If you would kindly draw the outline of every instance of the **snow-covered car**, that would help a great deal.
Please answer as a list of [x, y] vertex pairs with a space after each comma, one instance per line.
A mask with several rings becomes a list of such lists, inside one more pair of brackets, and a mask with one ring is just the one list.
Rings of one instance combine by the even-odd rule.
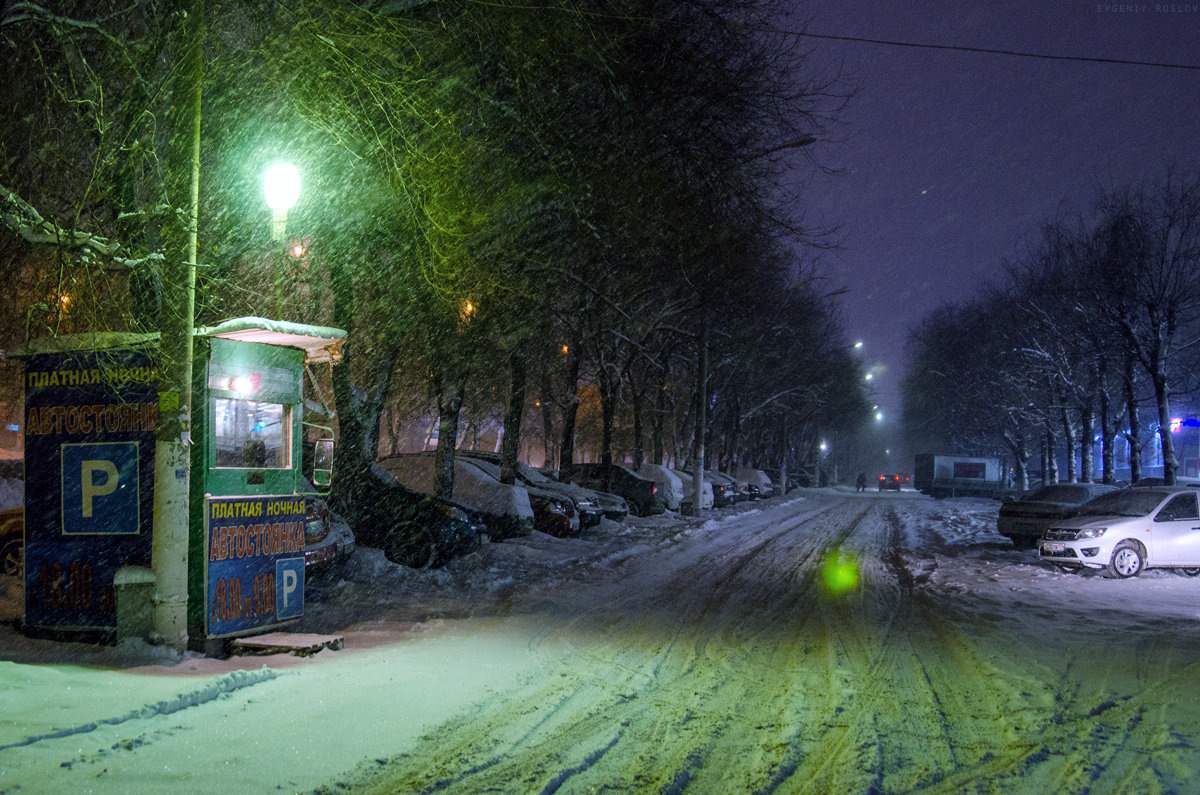
[[[534, 528], [534, 513], [527, 490], [522, 486], [503, 484], [463, 458], [456, 456], [453, 489], [454, 501], [481, 515], [492, 537], [497, 540], [531, 533]], [[436, 494], [435, 460], [432, 452], [392, 455], [377, 462], [402, 485], [411, 490], [431, 495]]]
[[23, 553], [24, 510], [22, 505], [0, 510], [0, 574], [7, 576], [18, 576], [22, 573]]
[[643, 463], [636, 471], [637, 474], [653, 481], [658, 485], [657, 494], [662, 500], [667, 510], [678, 511], [684, 498], [684, 492], [681, 480], [673, 470], [661, 465]]
[[1116, 490], [1116, 486], [1099, 483], [1065, 483], [1045, 486], [1003, 503], [998, 512], [998, 532], [1012, 540], [1016, 549], [1034, 549], [1046, 529], [1054, 523], [1071, 516], [1080, 505], [1103, 494]]
[[[692, 475], [682, 470], [675, 469], [671, 471], [680, 479], [684, 494], [681, 504], [681, 510], [689, 512], [694, 502], [694, 479]], [[702, 485], [701, 510], [711, 509], [714, 505], [715, 498], [712, 482], [706, 478]]]
[[[518, 461], [515, 466], [516, 479], [529, 490], [535, 489], [542, 493], [550, 493], [572, 504], [577, 515], [579, 530], [588, 529], [598, 525], [605, 514], [600, 501], [595, 493], [571, 483], [565, 483], [554, 480], [533, 467]], [[487, 462], [497, 467], [502, 463], [500, 454], [491, 452], [459, 450], [457, 454], [462, 456]]]
[[[542, 488], [520, 481], [520, 485], [525, 488], [529, 501], [534, 513], [534, 526], [536, 530], [557, 537], [564, 538], [578, 535], [580, 530], [580, 522], [573, 499], [555, 490]], [[494, 479], [497, 483], [501, 483], [501, 468], [499, 463], [459, 453], [455, 458], [462, 458]]]
[[572, 469], [572, 481], [586, 488], [603, 490], [610, 488], [625, 499], [631, 512], [638, 516], [647, 516], [662, 513], [664, 509], [664, 503], [658, 494], [658, 485], [650, 479], [643, 477], [620, 465], [614, 464], [606, 469], [602, 463], [583, 463], [574, 465]]
[[738, 469], [736, 473], [738, 478], [747, 482], [752, 494], [757, 498], [767, 499], [774, 496], [774, 483], [768, 474], [764, 470], [743, 467]]
[[358, 537], [363, 544], [381, 549], [388, 560], [415, 568], [440, 567], [479, 548], [482, 537], [490, 532], [481, 515], [453, 502], [407, 488], [398, 482], [389, 471], [377, 463], [371, 465], [370, 474], [377, 482], [369, 499], [356, 508], [357, 519], [361, 522]]
[[1040, 558], [1066, 571], [1076, 571], [1085, 567], [1104, 570], [1109, 576], [1121, 578], [1133, 577], [1148, 567], [1176, 567], [1191, 575], [1200, 574], [1200, 489], [1189, 487], [1142, 488], [1138, 487], [1109, 492], [1079, 506], [1073, 517], [1054, 523], [1046, 530], [1040, 544]]

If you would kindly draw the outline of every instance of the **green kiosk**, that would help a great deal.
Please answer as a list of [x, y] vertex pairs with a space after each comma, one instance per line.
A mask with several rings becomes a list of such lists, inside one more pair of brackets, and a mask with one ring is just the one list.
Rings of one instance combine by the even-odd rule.
[[[320, 401], [306, 401], [311, 407], [325, 404], [311, 365], [340, 361], [345, 331], [247, 316], [195, 331], [188, 559], [188, 646], [210, 652], [229, 639], [277, 630], [301, 618], [304, 599], [306, 493], [330, 484], [334, 433], [328, 426], [304, 422], [306, 381]], [[150, 635], [154, 581], [151, 565], [155, 439], [158, 411], [157, 334], [101, 333], [37, 340], [25, 348], [25, 628], [27, 634], [115, 639]]]

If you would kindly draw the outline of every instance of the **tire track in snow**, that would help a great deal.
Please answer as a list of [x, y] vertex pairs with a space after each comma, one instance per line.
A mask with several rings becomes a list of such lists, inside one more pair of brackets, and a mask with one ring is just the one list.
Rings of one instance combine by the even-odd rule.
[[173, 714], [182, 710], [208, 703], [230, 693], [279, 677], [280, 672], [264, 668], [257, 670], [237, 671], [212, 679], [197, 689], [132, 710], [122, 715], [98, 719], [78, 726], [64, 728], [57, 731], [29, 737], [19, 741], [0, 746], [0, 751], [32, 745], [40, 742], [91, 733], [103, 726], [119, 725], [131, 721], [148, 719], [160, 716]]

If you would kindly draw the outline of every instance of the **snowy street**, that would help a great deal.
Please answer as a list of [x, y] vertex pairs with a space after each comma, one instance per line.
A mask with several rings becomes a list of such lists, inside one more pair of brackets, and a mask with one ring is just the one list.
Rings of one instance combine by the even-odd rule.
[[[335, 580], [311, 589], [301, 632], [344, 635], [346, 648], [309, 657], [174, 657], [137, 643], [109, 648], [35, 641], [0, 626], [0, 685], [4, 693], [0, 738], [0, 792], [257, 791], [741, 792], [1194, 791], [1200, 786], [1200, 708], [1194, 684], [1200, 675], [1200, 579], [1156, 571], [1128, 581], [1058, 573], [995, 534], [996, 501], [818, 490], [725, 510], [697, 520], [668, 516], [605, 524], [584, 539], [533, 538], [486, 547], [440, 571], [418, 572], [390, 564], [375, 550], [360, 548]], [[0, 607], [10, 619], [13, 584], [5, 582]]]

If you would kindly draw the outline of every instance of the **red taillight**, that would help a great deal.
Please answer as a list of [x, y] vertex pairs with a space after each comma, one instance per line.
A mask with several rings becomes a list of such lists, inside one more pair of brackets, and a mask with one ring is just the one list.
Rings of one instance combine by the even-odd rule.
[[885, 476], [881, 475], [879, 478], [880, 482], [882, 482], [885, 480]]
[[652, 495], [656, 495], [657, 493], [657, 484], [655, 483], [653, 484], [652, 485]]

